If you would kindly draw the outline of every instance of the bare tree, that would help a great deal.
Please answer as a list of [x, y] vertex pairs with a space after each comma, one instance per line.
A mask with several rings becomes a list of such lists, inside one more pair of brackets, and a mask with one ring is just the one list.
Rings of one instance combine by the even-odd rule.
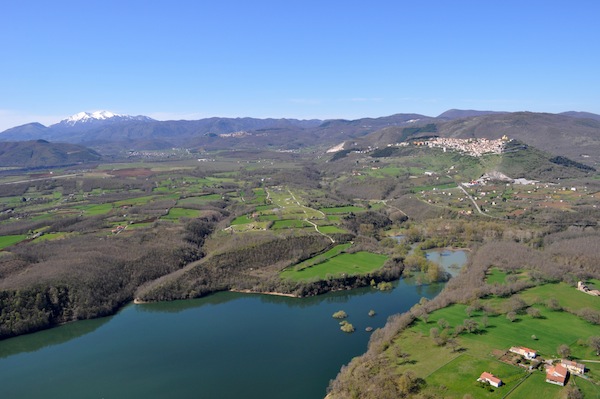
[[596, 355], [600, 356], [600, 336], [591, 336], [590, 338], [589, 336], [588, 342], [589, 346], [596, 352]]
[[509, 321], [514, 322], [516, 319], [517, 314], [513, 311], [506, 313], [506, 317]]
[[530, 307], [528, 309], [527, 307], [526, 313], [533, 318], [541, 318], [541, 313], [539, 309], [538, 308]]
[[570, 356], [571, 352], [571, 351], [569, 346], [565, 344], [561, 344], [557, 349], [557, 353], [560, 357], [564, 358], [568, 358]]
[[478, 331], [479, 327], [479, 323], [475, 320], [470, 318], [464, 320], [463, 325], [468, 332], [471, 333]]

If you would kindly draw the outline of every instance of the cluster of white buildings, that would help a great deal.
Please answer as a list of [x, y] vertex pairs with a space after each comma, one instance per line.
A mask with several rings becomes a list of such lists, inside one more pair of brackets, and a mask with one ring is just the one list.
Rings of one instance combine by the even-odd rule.
[[245, 131], [235, 131], [237, 132], [219, 134], [218, 136], [222, 138], [237, 138], [244, 137], [252, 135], [251, 134]]
[[161, 151], [147, 150], [129, 150], [127, 153], [128, 158], [136, 158], [155, 159], [172, 158], [177, 157], [186, 156], [190, 155], [190, 150], [185, 148], [173, 148], [170, 150]]
[[487, 154], [500, 154], [504, 151], [505, 145], [508, 141], [508, 137], [504, 136], [500, 139], [492, 140], [484, 138], [461, 139], [455, 138], [443, 138], [439, 137], [430, 139], [422, 142], [415, 142], [416, 145], [422, 145], [431, 148], [441, 148], [445, 151], [449, 149], [451, 150], [458, 151], [467, 155], [478, 157]]

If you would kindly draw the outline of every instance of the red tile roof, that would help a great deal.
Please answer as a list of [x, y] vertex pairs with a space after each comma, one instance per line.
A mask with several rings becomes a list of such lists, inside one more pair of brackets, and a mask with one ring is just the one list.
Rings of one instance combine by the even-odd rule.
[[492, 374], [487, 372], [483, 372], [479, 378], [479, 380], [492, 382], [498, 385], [502, 382], [501, 379], [500, 379], [496, 377]]

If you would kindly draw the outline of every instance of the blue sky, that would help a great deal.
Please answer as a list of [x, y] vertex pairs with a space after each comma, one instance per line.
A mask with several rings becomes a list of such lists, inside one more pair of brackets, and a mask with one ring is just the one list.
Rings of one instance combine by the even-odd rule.
[[600, 113], [600, 1], [507, 0], [321, 1], [167, 1], [151, 0], [21, 1], [7, 0], [2, 3], [0, 18], [0, 130], [35, 120], [48, 125], [80, 111], [108, 110], [125, 114], [144, 114], [160, 119], [196, 119], [213, 116], [287, 117], [309, 119], [376, 117], [400, 113], [418, 113], [433, 116], [452, 108], [485, 110], [557, 112], [573, 110]]

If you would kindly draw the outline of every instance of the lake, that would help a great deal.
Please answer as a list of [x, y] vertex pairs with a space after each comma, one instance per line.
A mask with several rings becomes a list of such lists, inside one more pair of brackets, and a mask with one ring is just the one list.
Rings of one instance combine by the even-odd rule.
[[[416, 286], [401, 280], [394, 284], [394, 290], [381, 292], [370, 287], [300, 299], [274, 296], [225, 292], [194, 300], [127, 306], [113, 317], [76, 322], [45, 331], [0, 341], [0, 398], [7, 398], [233, 398], [276, 398], [297, 399], [324, 398], [327, 384], [350, 359], [365, 352], [370, 334], [364, 330], [367, 326], [382, 327], [388, 316], [408, 310], [422, 297], [433, 298], [444, 286], [440, 284]], [[345, 310], [356, 330], [353, 334], [342, 333], [332, 314], [339, 310]], [[378, 313], [373, 317], [367, 316], [370, 308]]]

